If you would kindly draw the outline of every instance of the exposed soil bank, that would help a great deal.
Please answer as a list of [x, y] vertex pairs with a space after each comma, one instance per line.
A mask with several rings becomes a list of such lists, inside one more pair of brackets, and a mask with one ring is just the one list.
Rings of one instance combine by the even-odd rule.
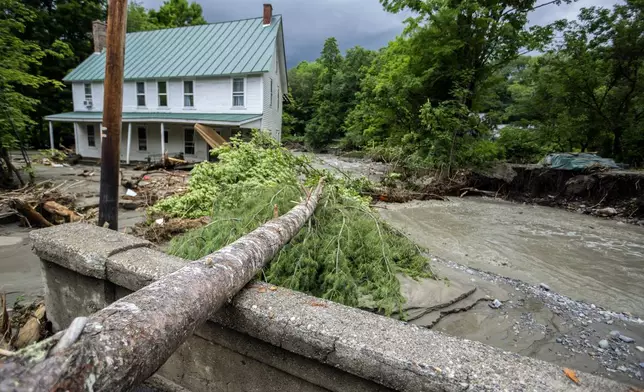
[[589, 173], [549, 168], [532, 165], [500, 165], [490, 171], [474, 173], [468, 178], [468, 186], [482, 190], [493, 192], [507, 199], [535, 203], [541, 205], [561, 207], [577, 210], [583, 213], [604, 216], [620, 216], [635, 224], [644, 219], [644, 172], [612, 171]]

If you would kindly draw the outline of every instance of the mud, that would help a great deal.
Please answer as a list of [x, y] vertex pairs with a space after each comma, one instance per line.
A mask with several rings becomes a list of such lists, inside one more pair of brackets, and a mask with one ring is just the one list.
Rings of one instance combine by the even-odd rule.
[[[389, 223], [406, 233], [432, 256], [432, 267], [437, 275], [457, 286], [473, 285], [477, 288], [473, 294], [445, 307], [414, 318], [413, 323], [522, 354], [641, 386], [644, 372], [639, 365], [644, 359], [644, 354], [634, 347], [644, 345], [644, 285], [644, 228], [610, 220], [544, 207], [520, 204], [484, 198], [451, 198], [447, 201], [418, 201], [402, 204], [380, 204], [378, 210]], [[614, 329], [636, 340], [630, 344], [608, 337]], [[610, 340], [610, 349], [600, 349], [598, 342], [603, 339]], [[488, 306], [494, 298], [503, 302], [498, 310]], [[544, 282], [550, 290], [539, 287]]]
[[483, 198], [450, 198], [449, 202], [434, 201], [414, 202], [401, 205], [387, 205], [379, 210], [386, 220], [409, 234], [412, 239], [435, 255], [465, 265], [520, 280], [532, 284], [546, 283], [555, 291], [575, 299], [588, 301], [618, 311], [626, 311], [644, 317], [644, 228], [545, 207], [525, 205]]
[[[11, 305], [18, 299], [31, 302], [38, 297], [44, 295], [44, 290], [41, 275], [39, 259], [31, 252], [31, 245], [28, 238], [29, 228], [21, 227], [17, 222], [0, 224], [0, 292], [7, 292], [7, 304]], [[55, 167], [39, 165], [35, 165], [36, 177], [36, 182], [50, 181], [56, 186], [64, 183], [74, 185], [71, 189], [67, 189], [70, 195], [75, 198], [76, 205], [88, 209], [98, 207], [98, 198], [100, 186], [100, 168], [96, 166], [79, 165], [68, 167]], [[128, 230], [144, 219], [144, 212], [119, 209], [119, 229]], [[130, 177], [140, 173], [125, 167], [123, 174]], [[85, 170], [95, 171], [96, 175], [89, 177], [78, 177]], [[120, 191], [124, 194], [125, 190], [122, 186]]]

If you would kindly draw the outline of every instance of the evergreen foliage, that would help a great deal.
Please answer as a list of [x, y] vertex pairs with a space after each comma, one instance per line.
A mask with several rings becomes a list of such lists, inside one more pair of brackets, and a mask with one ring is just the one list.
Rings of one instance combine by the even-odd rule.
[[[263, 135], [257, 134], [249, 143], [237, 140], [230, 146], [215, 151], [220, 162], [197, 165], [194, 170], [187, 193], [164, 201], [158, 210], [173, 216], [212, 216], [212, 222], [206, 227], [189, 232], [171, 241], [169, 253], [188, 259], [198, 259], [231, 243], [272, 218], [276, 205], [280, 214], [286, 213], [305, 197], [297, 177], [303, 178], [307, 186], [315, 185], [321, 176], [326, 176], [324, 193], [312, 218], [291, 242], [283, 248], [261, 276], [268, 282], [352, 306], [372, 308], [387, 314], [398, 311], [404, 302], [396, 274], [406, 274], [413, 277], [431, 277], [426, 267], [427, 260], [413, 243], [382, 222], [358, 193], [370, 185], [366, 179], [336, 179], [329, 173], [310, 168], [306, 160], [294, 157], [291, 153], [277, 146]], [[267, 168], [274, 168], [270, 174], [266, 172]]]

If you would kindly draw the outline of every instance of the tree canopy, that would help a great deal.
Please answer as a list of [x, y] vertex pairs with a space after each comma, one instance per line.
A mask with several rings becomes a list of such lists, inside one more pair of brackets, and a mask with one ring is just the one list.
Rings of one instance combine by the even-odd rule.
[[412, 16], [406, 20], [403, 33], [377, 52], [362, 49], [342, 55], [334, 38], [328, 38], [318, 60], [301, 63], [289, 71], [292, 103], [284, 108], [293, 133], [301, 136], [304, 128], [305, 140], [311, 148], [322, 149], [334, 143], [347, 148], [383, 149], [410, 162], [444, 168], [476, 165], [499, 159], [533, 163], [549, 151], [593, 151], [632, 164], [644, 164], [644, 133], [640, 125], [644, 111], [644, 87], [640, 73], [644, 54], [644, 20], [642, 16], [643, 0], [628, 0], [611, 8], [595, 7], [582, 9], [576, 20], [561, 20], [545, 26], [528, 26], [528, 14], [536, 8], [557, 6], [568, 1], [498, 0], [380, 0], [388, 12], [411, 11]]
[[188, 3], [188, 0], [166, 0], [158, 10], [151, 9], [146, 10], [141, 3], [134, 1], [128, 5], [127, 31], [132, 32], [177, 27], [206, 24], [207, 23], [202, 15], [202, 8], [197, 2]]

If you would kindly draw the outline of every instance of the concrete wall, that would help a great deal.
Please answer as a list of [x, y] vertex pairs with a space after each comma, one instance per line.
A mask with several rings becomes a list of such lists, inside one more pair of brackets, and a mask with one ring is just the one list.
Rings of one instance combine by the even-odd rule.
[[[272, 289], [267, 285], [255, 282], [244, 289], [179, 348], [157, 374], [191, 391], [385, 391], [389, 390], [412, 391], [610, 391], [627, 390], [626, 386], [588, 374], [577, 372], [582, 384], [576, 387], [556, 365], [510, 353], [479, 343], [453, 337], [391, 319], [282, 288]], [[74, 317], [87, 314], [182, 267], [187, 261], [163, 254], [147, 241], [87, 224], [69, 224], [31, 232], [34, 250], [42, 260], [46, 289], [47, 315], [56, 329], [65, 328]]]
[[[233, 107], [232, 98], [232, 77], [227, 77], [200, 79], [185, 79], [194, 81], [194, 107], [184, 107], [183, 79], [174, 79], [144, 80], [145, 86], [146, 105], [142, 107], [137, 106], [136, 81], [125, 81], [123, 87], [123, 112], [173, 112], [180, 113], [188, 111], [194, 111], [206, 113], [238, 113], [261, 114], [263, 109], [262, 94], [262, 74], [245, 76], [245, 104], [243, 108]], [[88, 108], [83, 104], [85, 100], [84, 83], [72, 83], [74, 111], [103, 111], [103, 84], [99, 82], [91, 83], [93, 107]], [[159, 107], [158, 101], [158, 81], [167, 81], [168, 107]]]

